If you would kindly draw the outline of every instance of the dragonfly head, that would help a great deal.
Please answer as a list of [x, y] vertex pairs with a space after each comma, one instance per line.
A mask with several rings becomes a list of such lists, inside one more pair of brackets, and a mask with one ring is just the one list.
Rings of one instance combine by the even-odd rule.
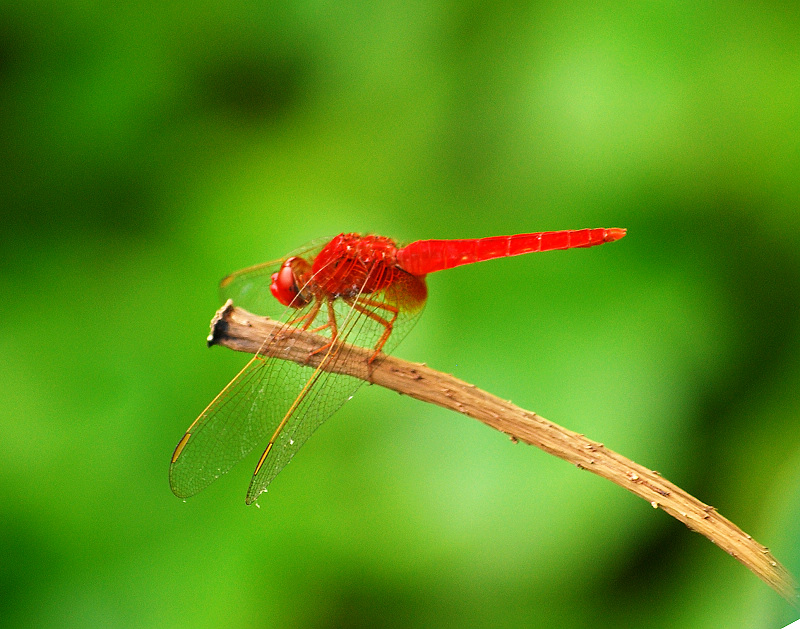
[[309, 304], [312, 298], [304, 289], [307, 285], [312, 265], [300, 257], [290, 257], [283, 263], [278, 271], [271, 276], [272, 281], [270, 287], [271, 294], [283, 305], [299, 308]]

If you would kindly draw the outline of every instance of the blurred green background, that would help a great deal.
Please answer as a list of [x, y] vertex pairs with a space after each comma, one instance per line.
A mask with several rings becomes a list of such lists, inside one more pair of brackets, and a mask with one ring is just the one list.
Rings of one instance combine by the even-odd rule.
[[649, 466], [717, 508], [800, 574], [800, 59], [800, 8], [789, 2], [521, 3], [128, 2], [4, 2], [0, 24], [0, 151], [2, 331], [0, 410], [0, 625], [12, 627], [781, 627], [798, 617], [791, 607], [732, 558], [676, 521], [614, 485], [501, 435], [468, 418], [366, 386], [306, 446], [253, 509], [243, 501], [257, 453], [203, 493], [184, 502], [170, 494], [166, 471], [174, 446], [193, 419], [246, 361], [246, 356], [204, 345], [220, 278], [238, 268], [279, 256], [315, 238], [345, 231], [375, 232], [405, 241], [588, 227], [628, 227], [626, 239], [603, 247], [493, 261], [430, 276], [428, 310], [395, 354], [459, 376]]

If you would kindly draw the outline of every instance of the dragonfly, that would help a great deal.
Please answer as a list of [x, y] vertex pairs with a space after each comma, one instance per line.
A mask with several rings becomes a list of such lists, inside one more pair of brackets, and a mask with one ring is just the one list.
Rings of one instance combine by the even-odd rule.
[[[221, 297], [254, 314], [270, 316], [281, 320], [281, 332], [264, 340], [261, 348], [200, 414], [180, 440], [172, 456], [169, 473], [172, 493], [183, 499], [195, 495], [231, 469], [261, 444], [267, 444], [256, 466], [246, 496], [247, 505], [254, 502], [314, 432], [356, 392], [362, 381], [351, 376], [330, 372], [333, 366], [348, 359], [352, 347], [371, 348], [370, 364], [391, 352], [420, 316], [427, 298], [426, 276], [431, 273], [473, 263], [534, 252], [590, 247], [618, 240], [627, 234], [621, 227], [554, 231], [471, 239], [421, 240], [401, 247], [389, 237], [348, 233], [314, 242], [277, 260], [245, 268], [224, 278], [220, 285]], [[268, 351], [273, 339], [289, 336], [298, 329], [322, 335], [326, 343], [311, 353], [319, 355], [316, 367], [277, 358]]]

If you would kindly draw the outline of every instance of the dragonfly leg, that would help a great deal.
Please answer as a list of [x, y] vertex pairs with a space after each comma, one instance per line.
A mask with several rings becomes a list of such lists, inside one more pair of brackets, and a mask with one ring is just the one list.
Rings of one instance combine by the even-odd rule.
[[298, 317], [289, 321], [286, 325], [295, 326], [302, 323], [301, 329], [306, 330], [313, 322], [319, 312], [321, 305], [320, 301], [316, 300], [311, 309]]
[[[331, 329], [331, 337], [334, 338], [337, 334], [337, 329], [333, 305], [331, 300], [326, 300], [328, 315], [328, 322], [309, 331], [316, 333], [326, 329]], [[316, 310], [319, 311], [319, 305]]]
[[[399, 310], [397, 307], [381, 302], [362, 297], [356, 300], [348, 301], [353, 308], [359, 312], [372, 319], [384, 327], [384, 331], [375, 346], [375, 353], [369, 358], [368, 362], [371, 363], [376, 359], [391, 334], [395, 322], [398, 316]], [[371, 307], [377, 309], [381, 309], [391, 314], [391, 317], [387, 319], [379, 315], [375, 311], [368, 309]]]
[[[331, 340], [322, 346], [314, 350], [309, 354], [309, 358], [314, 355], [322, 352], [326, 352], [331, 349], [338, 337], [338, 328], [336, 322], [336, 317], [332, 300], [326, 300], [326, 304], [328, 313], [328, 321], [323, 325], [313, 329], [310, 331], [316, 333], [326, 329], [330, 329]], [[319, 306], [317, 306], [317, 310], [319, 310]]]
[[[328, 321], [322, 325], [308, 330], [313, 333], [317, 333], [326, 329], [331, 329], [331, 341], [316, 349], [309, 353], [308, 358], [314, 355], [329, 349], [335, 340], [337, 333], [337, 329], [333, 307], [331, 301], [326, 299], [328, 315]], [[303, 330], [307, 331], [316, 318], [322, 306], [322, 299], [317, 299], [308, 311], [297, 317], [289, 321], [286, 325], [293, 326], [298, 326]]]

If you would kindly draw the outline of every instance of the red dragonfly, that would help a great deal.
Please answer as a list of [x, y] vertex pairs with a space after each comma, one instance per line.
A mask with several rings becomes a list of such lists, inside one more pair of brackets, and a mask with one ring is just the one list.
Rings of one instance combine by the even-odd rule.
[[287, 333], [294, 328], [312, 331], [329, 340], [317, 353], [323, 352], [322, 364], [315, 368], [268, 356], [267, 341], [252, 359], [194, 421], [176, 447], [170, 465], [170, 486], [178, 498], [196, 495], [267, 439], [267, 446], [256, 467], [245, 499], [249, 505], [261, 494], [316, 429], [356, 392], [362, 381], [349, 376], [331, 373], [323, 368], [347, 359], [348, 347], [374, 348], [370, 362], [395, 347], [420, 315], [427, 297], [426, 274], [466, 264], [533, 252], [593, 246], [621, 239], [627, 230], [595, 228], [458, 240], [423, 240], [401, 247], [387, 237], [349, 233], [313, 243], [279, 260], [240, 270], [221, 281], [221, 297], [255, 314], [282, 316]]

